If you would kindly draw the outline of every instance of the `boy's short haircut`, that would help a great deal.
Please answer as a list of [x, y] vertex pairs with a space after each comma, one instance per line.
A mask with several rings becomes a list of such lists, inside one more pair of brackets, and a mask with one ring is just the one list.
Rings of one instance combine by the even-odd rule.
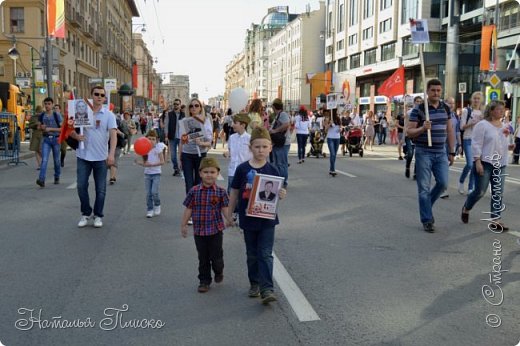
[[257, 139], [266, 139], [272, 142], [271, 137], [268, 131], [268, 130], [263, 127], [256, 127], [256, 128], [252, 130], [251, 134], [250, 143]]
[[46, 97], [43, 101], [43, 103], [49, 102], [54, 103], [53, 99], [50, 97]]
[[157, 132], [153, 129], [149, 130], [146, 134], [145, 137], [151, 137], [158, 138], [158, 136]]
[[199, 167], [199, 171], [200, 171], [205, 168], [211, 167], [215, 168], [219, 171], [220, 171], [220, 167], [218, 162], [215, 158], [211, 157], [206, 157], [202, 159]]

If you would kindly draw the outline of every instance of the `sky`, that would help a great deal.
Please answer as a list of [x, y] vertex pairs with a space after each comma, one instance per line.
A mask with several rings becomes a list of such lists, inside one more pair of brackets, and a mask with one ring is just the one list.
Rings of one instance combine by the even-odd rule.
[[[319, 0], [159, 0], [135, 0], [141, 17], [133, 19], [133, 23], [146, 23], [146, 31], [143, 36], [151, 55], [159, 61], [155, 66], [158, 73], [171, 73], [190, 76], [190, 93], [198, 93], [200, 98], [204, 100], [214, 96], [223, 95], [225, 68], [232, 58], [243, 49], [246, 30], [250, 27], [252, 23], [259, 24], [266, 14], [268, 8], [276, 6], [289, 6], [289, 12], [299, 14], [305, 12], [306, 5], [310, 4], [312, 10], [317, 10], [319, 6]], [[140, 27], [136, 27], [133, 32], [140, 32]]]

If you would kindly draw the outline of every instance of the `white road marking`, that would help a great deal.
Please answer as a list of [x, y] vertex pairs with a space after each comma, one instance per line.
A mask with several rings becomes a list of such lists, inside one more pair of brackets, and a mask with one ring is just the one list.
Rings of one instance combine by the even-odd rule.
[[68, 188], [65, 189], [76, 189], [77, 185], [76, 181], [75, 183], [72, 184], [66, 187]]
[[336, 170], [337, 173], [353, 178], [357, 177], [356, 176], [352, 174], [338, 170]]
[[[506, 182], [509, 183], [520, 185], [520, 179], [508, 177], [506, 177]], [[457, 167], [451, 167], [449, 168], [451, 171], [458, 172], [462, 172], [462, 169]]]
[[223, 176], [219, 173], [219, 175], [217, 179], [219, 181], [223, 181], [224, 180]]
[[516, 231], [510, 231], [506, 232], [508, 233], [515, 236], [520, 238], [520, 232]]
[[273, 270], [273, 276], [281, 290], [297, 316], [300, 322], [321, 320], [315, 311], [291, 277], [281, 262], [273, 252], [274, 263]]

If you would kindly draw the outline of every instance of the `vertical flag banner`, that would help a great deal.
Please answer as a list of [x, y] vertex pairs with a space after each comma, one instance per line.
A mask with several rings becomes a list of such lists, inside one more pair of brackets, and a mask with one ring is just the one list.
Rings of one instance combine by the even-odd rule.
[[47, 27], [49, 36], [52, 36], [56, 38], [65, 38], [65, 9], [64, 0], [48, 0], [47, 5]]
[[481, 45], [480, 69], [480, 70], [485, 71], [489, 71], [490, 67], [490, 54], [491, 44], [496, 45], [496, 35], [495, 24], [482, 26]]
[[405, 70], [404, 65], [402, 65], [378, 88], [378, 94], [386, 96], [390, 99], [394, 96], [403, 95], [405, 94], [405, 79], [404, 74]]

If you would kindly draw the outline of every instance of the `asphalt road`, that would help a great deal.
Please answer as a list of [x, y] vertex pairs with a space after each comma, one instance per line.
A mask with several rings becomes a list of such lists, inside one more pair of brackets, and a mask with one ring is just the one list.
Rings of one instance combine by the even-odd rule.
[[[47, 188], [39, 189], [35, 183], [37, 175], [32, 158], [26, 166], [0, 167], [0, 264], [0, 342], [4, 345], [408, 345], [516, 345], [520, 339], [520, 264], [518, 260], [520, 228], [520, 166], [508, 166], [509, 180], [506, 184], [504, 221], [512, 228], [510, 234], [492, 234], [478, 215], [489, 208], [489, 195], [477, 204], [467, 226], [461, 223], [459, 213], [465, 197], [456, 192], [456, 180], [463, 162], [458, 161], [450, 173], [450, 198], [437, 201], [434, 210], [437, 233], [425, 234], [419, 221], [415, 182], [404, 177], [404, 161], [398, 161], [394, 152], [379, 148], [377, 153], [367, 152], [366, 157], [338, 158], [337, 169], [343, 173], [332, 179], [328, 174], [328, 159], [309, 158], [300, 166], [292, 153], [288, 197], [280, 205], [281, 224], [276, 229], [275, 254], [305, 299], [297, 299], [294, 287], [286, 286], [287, 277], [276, 276], [278, 301], [266, 307], [247, 296], [248, 284], [242, 233], [236, 228], [227, 230], [224, 237], [225, 279], [206, 294], [197, 293], [197, 258], [193, 238], [181, 238], [179, 227], [184, 191], [183, 179], [171, 176], [171, 166], [164, 166], [161, 187], [162, 215], [146, 220], [142, 168], [132, 164], [132, 155], [121, 157], [117, 184], [108, 187], [103, 229], [78, 229], [79, 203], [75, 188], [75, 164], [73, 153], [69, 152], [60, 185], [53, 185], [50, 167]], [[53, 322], [75, 321], [75, 328], [54, 328]], [[302, 321], [301, 309], [316, 313], [314, 320]], [[494, 270], [503, 272], [494, 274], [495, 284], [489, 284], [489, 275]], [[217, 149], [215, 153], [224, 168], [226, 163]], [[136, 320], [145, 324], [134, 329]]]

